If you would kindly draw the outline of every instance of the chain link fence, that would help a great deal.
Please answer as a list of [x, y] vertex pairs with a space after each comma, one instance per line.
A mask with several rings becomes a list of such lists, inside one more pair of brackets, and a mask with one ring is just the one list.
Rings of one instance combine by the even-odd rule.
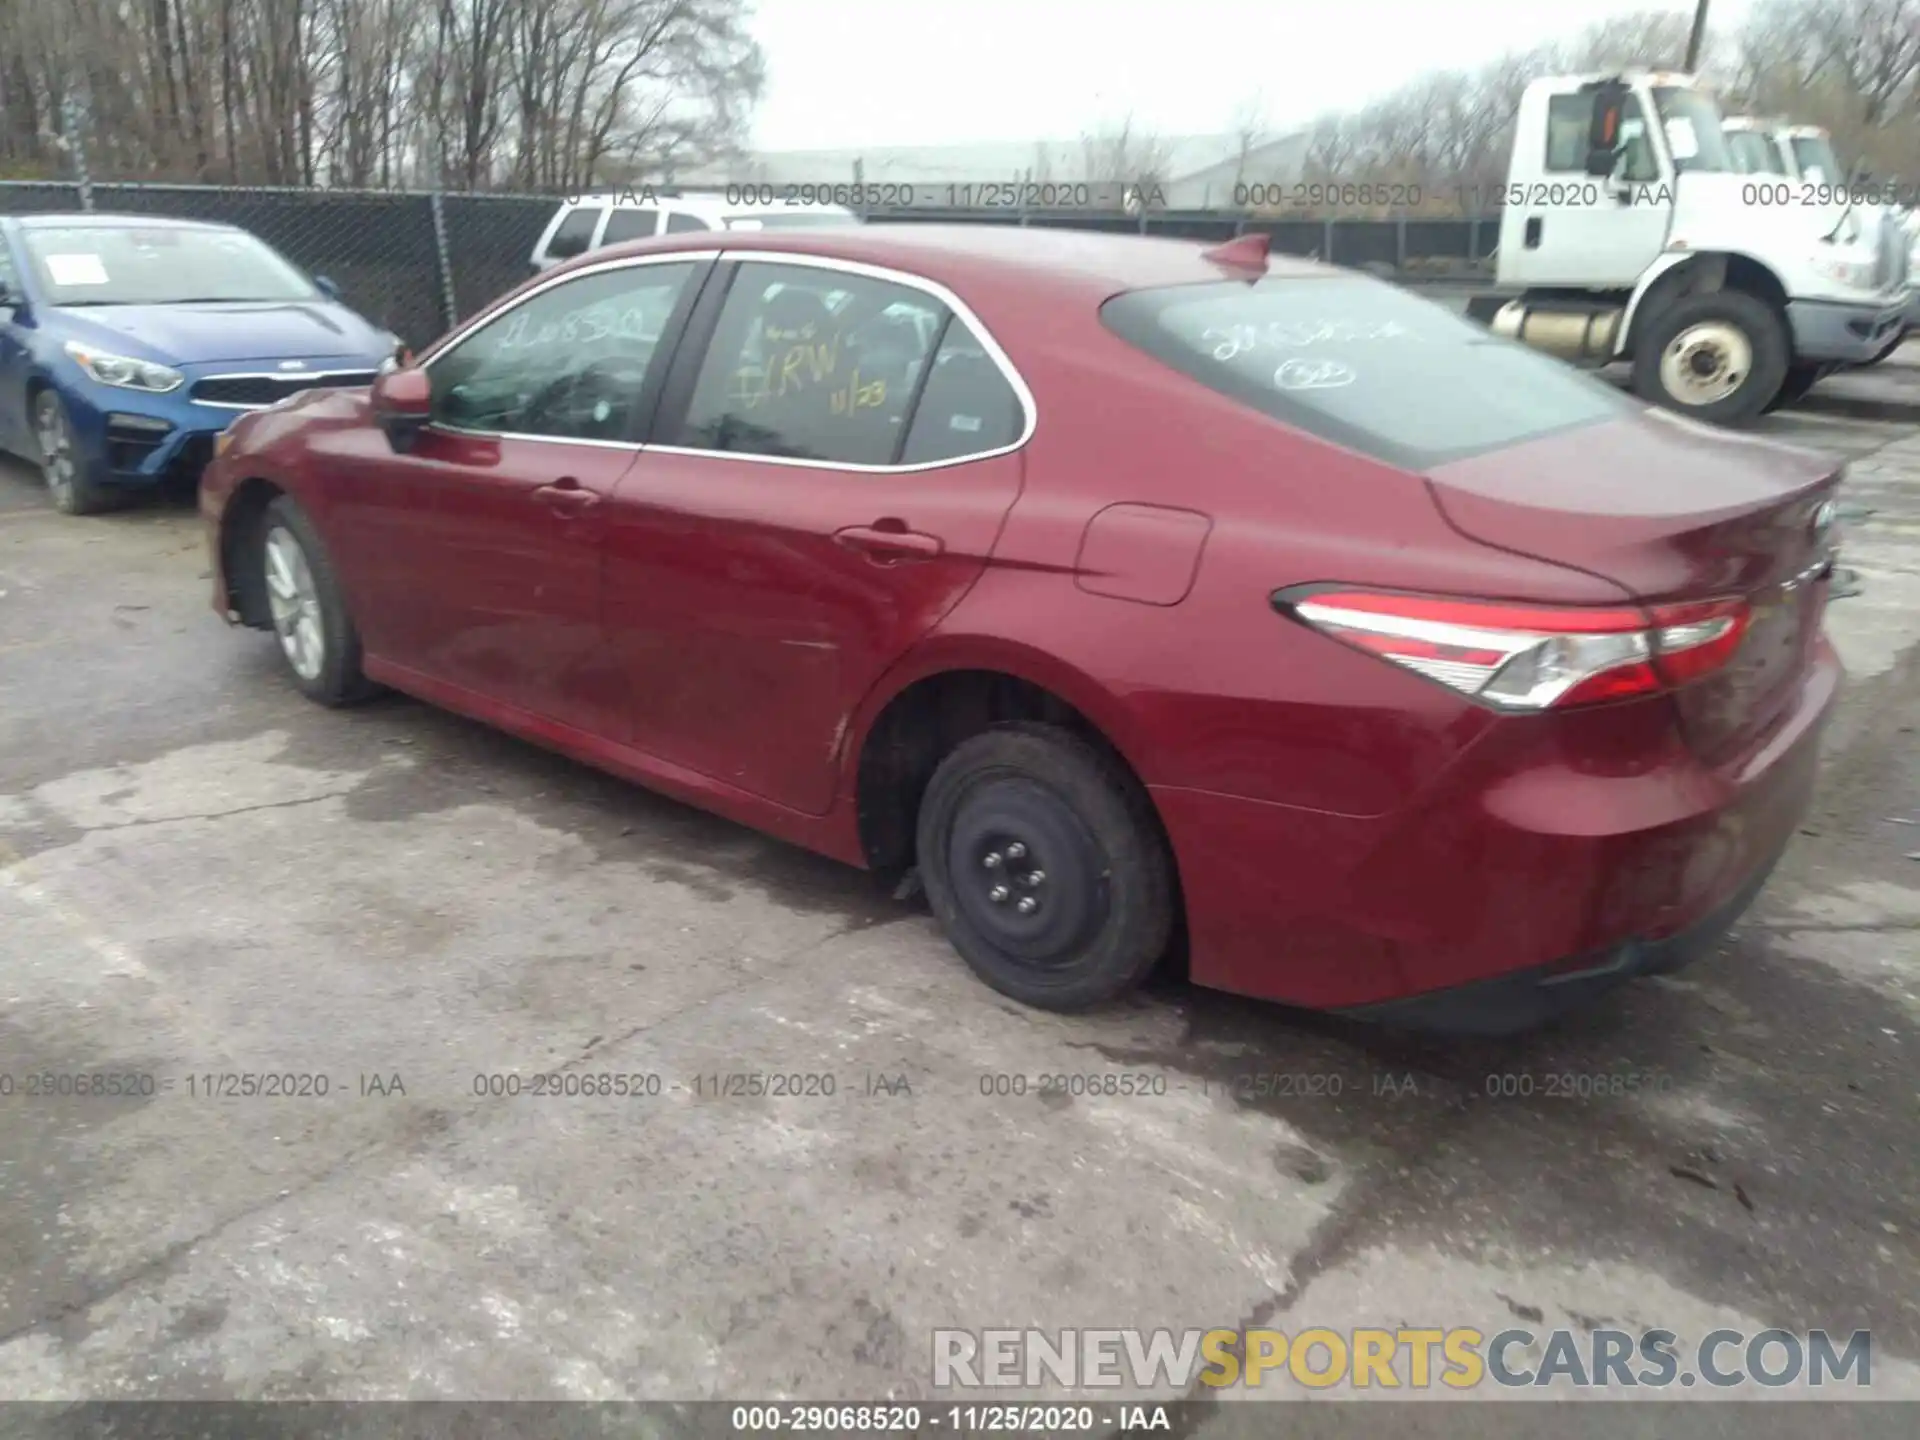
[[[259, 236], [308, 272], [334, 281], [353, 309], [391, 330], [417, 350], [528, 277], [531, 253], [560, 200], [547, 196], [264, 188], [106, 182], [0, 181], [0, 214], [92, 211], [209, 220], [237, 225]], [[1311, 257], [1405, 281], [1479, 278], [1489, 272], [1498, 219], [1284, 219], [1220, 212], [1018, 212], [987, 209], [917, 210], [866, 214], [875, 223], [994, 223], [1211, 240], [1264, 231], [1276, 252]]]

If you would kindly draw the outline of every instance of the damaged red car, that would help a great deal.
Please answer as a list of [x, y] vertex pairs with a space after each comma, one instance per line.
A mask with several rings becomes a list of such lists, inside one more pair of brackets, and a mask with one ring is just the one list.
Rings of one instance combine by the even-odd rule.
[[1033, 1005], [1070, 1010], [1114, 998], [1179, 947], [1195, 983], [1280, 1001], [1462, 1031], [1530, 1025], [1625, 978], [1670, 969], [1710, 947], [1762, 886], [1804, 812], [1841, 669], [1823, 633], [1838, 469], [1820, 456], [1693, 426], [1371, 277], [1269, 256], [1257, 237], [1222, 246], [1015, 228], [905, 225], [657, 239], [582, 256], [514, 292], [366, 390], [311, 391], [238, 421], [202, 487], [221, 615], [275, 633], [294, 684], [329, 706], [393, 687], [859, 867], [917, 875], [954, 948], [987, 984]]

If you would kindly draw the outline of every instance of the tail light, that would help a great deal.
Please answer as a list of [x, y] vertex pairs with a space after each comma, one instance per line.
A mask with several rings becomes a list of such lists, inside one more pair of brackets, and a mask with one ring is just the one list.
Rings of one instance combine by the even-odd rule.
[[1752, 614], [1745, 600], [1729, 599], [1634, 608], [1543, 607], [1353, 591], [1325, 591], [1282, 603], [1288, 612], [1320, 632], [1501, 709], [1523, 711], [1559, 709], [1640, 695], [1696, 681], [1724, 667], [1737, 651]]

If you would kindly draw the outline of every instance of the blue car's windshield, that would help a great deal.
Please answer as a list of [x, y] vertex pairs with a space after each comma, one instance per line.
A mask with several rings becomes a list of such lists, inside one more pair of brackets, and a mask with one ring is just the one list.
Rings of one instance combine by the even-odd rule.
[[43, 296], [53, 305], [94, 305], [311, 300], [320, 296], [312, 281], [259, 240], [241, 231], [211, 227], [139, 225], [22, 226], [20, 234]]

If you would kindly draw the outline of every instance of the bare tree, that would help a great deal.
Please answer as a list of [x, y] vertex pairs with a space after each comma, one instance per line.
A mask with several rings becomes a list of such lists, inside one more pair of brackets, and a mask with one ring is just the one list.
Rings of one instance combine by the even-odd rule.
[[1151, 185], [1165, 183], [1173, 157], [1170, 143], [1155, 133], [1139, 125], [1130, 111], [1116, 123], [1083, 134], [1081, 138], [1082, 163], [1085, 178], [1091, 182]]
[[71, 167], [60, 147], [67, 101], [77, 98], [88, 116], [85, 144], [95, 177], [391, 186], [428, 182], [476, 189], [502, 184], [556, 188], [736, 150], [765, 70], [747, 30], [748, 0], [0, 0], [0, 171], [53, 175]]

